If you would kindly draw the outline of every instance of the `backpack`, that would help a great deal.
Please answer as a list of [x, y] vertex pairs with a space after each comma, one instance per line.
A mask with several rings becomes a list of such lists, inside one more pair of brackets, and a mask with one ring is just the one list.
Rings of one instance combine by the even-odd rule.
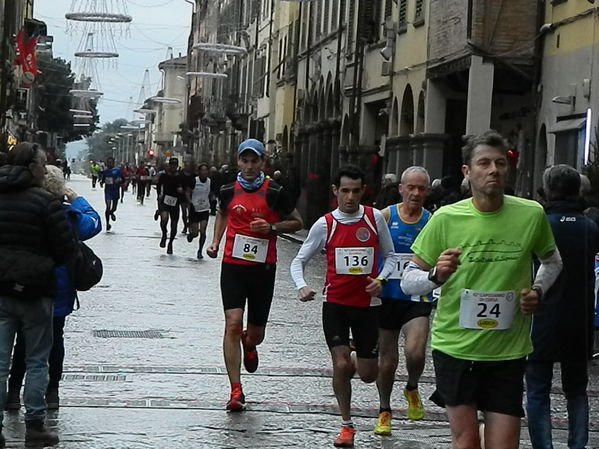
[[95, 254], [91, 248], [87, 246], [84, 242], [78, 240], [78, 248], [71, 271], [72, 283], [73, 287], [78, 291], [87, 291], [100, 282], [103, 274], [103, 265], [101, 259]]

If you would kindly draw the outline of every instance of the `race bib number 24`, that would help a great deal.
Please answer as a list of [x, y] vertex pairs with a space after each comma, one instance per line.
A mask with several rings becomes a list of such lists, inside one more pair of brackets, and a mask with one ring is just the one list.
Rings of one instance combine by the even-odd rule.
[[460, 308], [460, 326], [465, 329], [482, 330], [505, 330], [511, 328], [515, 309], [517, 306], [516, 302], [517, 297], [515, 291], [491, 292], [484, 292], [465, 289], [461, 293]]

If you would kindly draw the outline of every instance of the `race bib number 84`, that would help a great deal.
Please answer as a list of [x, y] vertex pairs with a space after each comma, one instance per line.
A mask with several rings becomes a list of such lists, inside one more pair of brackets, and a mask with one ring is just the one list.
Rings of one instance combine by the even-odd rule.
[[335, 248], [335, 266], [337, 274], [348, 275], [361, 275], [370, 274], [372, 271], [374, 260], [374, 247], [350, 247], [348, 248]]
[[232, 257], [257, 263], [265, 263], [267, 254], [268, 244], [268, 240], [237, 234], [235, 236], [232, 253]]
[[511, 328], [516, 304], [516, 294], [514, 291], [494, 292], [484, 292], [464, 289], [461, 295], [460, 308], [460, 326], [465, 329], [486, 330], [505, 330]]

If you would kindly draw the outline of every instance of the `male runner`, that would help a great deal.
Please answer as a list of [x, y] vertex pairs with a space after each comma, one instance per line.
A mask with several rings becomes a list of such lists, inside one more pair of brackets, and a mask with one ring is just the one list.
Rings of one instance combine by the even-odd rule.
[[101, 171], [100, 182], [100, 187], [104, 186], [105, 192], [105, 197], [106, 211], [105, 209], [106, 227], [107, 231], [111, 230], [110, 220], [116, 221], [116, 217], [115, 213], [117, 209], [118, 203], [120, 196], [120, 184], [123, 182], [124, 176], [120, 168], [115, 167], [115, 161], [113, 157], [109, 157], [106, 161], [106, 170]]
[[[556, 279], [562, 265], [549, 224], [542, 208], [538, 203], [504, 194], [508, 172], [507, 145], [502, 137], [491, 130], [479, 136], [471, 136], [463, 149], [463, 174], [470, 182], [473, 197], [441, 208], [423, 229], [412, 246], [414, 255], [404, 274], [400, 286], [407, 295], [423, 295], [443, 284], [432, 327], [432, 345], [437, 387], [437, 402], [446, 406], [452, 434], [454, 448], [481, 448], [477, 409], [483, 413], [485, 422], [484, 437], [486, 449], [516, 449], [519, 445], [525, 359], [532, 349], [530, 335], [531, 315], [537, 308], [539, 301]], [[541, 266], [532, 283], [532, 254], [540, 258]]]
[[[170, 157], [165, 173], [160, 175], [157, 183], [158, 207], [162, 237], [160, 243], [161, 248], [167, 246], [167, 254], [173, 254], [173, 243], [176, 236], [179, 214], [180, 197], [184, 192], [178, 170], [178, 158]], [[170, 219], [170, 237], [167, 245], [167, 228]]]
[[92, 179], [92, 188], [96, 189], [96, 184], [101, 171], [101, 167], [96, 161], [92, 160], [89, 168]]
[[[314, 299], [316, 293], [304, 280], [303, 269], [312, 257], [324, 249], [326, 254], [327, 270], [324, 290], [323, 325], [326, 340], [332, 357], [333, 367], [333, 388], [343, 420], [339, 437], [334, 442], [335, 447], [353, 447], [355, 432], [350, 413], [351, 395], [351, 380], [356, 370], [363, 382], [370, 383], [376, 381], [378, 370], [378, 315], [381, 302], [378, 297], [386, 280], [395, 268], [396, 260], [392, 239], [382, 213], [370, 207], [359, 205], [365, 190], [365, 174], [357, 166], [347, 166], [339, 169], [331, 188], [338, 201], [338, 208], [317, 220], [310, 230], [308, 236], [291, 265], [291, 274], [298, 291], [300, 301], [308, 301]], [[350, 328], [356, 349], [357, 364], [350, 357]], [[385, 260], [381, 270], [378, 266], [379, 255]]]
[[187, 234], [189, 226], [189, 216], [191, 205], [188, 196], [195, 184], [195, 176], [192, 163], [188, 162], [180, 171], [179, 174], [184, 193], [180, 197], [180, 206], [182, 215], [182, 219], [184, 227], [182, 233]]
[[188, 242], [192, 242], [195, 237], [200, 236], [199, 243], [199, 248], [197, 254], [197, 259], [203, 259], [202, 253], [206, 238], [206, 231], [210, 210], [211, 184], [211, 180], [208, 176], [209, 172], [209, 166], [205, 163], [201, 163], [198, 167], [198, 175], [191, 187], [190, 203], [191, 205], [189, 217], [190, 228], [187, 237]]
[[418, 234], [430, 219], [431, 214], [422, 207], [429, 192], [430, 176], [424, 167], [412, 166], [403, 171], [398, 189], [404, 202], [392, 205], [382, 210], [393, 240], [394, 247], [398, 260], [394, 271], [383, 289], [381, 296], [382, 303], [379, 321], [379, 373], [377, 381], [380, 403], [379, 417], [373, 433], [380, 435], [391, 435], [391, 410], [390, 399], [399, 358], [398, 343], [400, 331], [404, 334], [404, 350], [408, 380], [403, 392], [408, 404], [407, 414], [409, 420], [421, 420], [425, 414], [418, 390], [418, 382], [424, 369], [426, 347], [429, 329], [429, 319], [432, 309], [431, 296], [415, 296], [407, 295], [401, 290], [400, 281], [404, 268], [412, 258], [411, 246]]
[[[221, 272], [221, 291], [225, 314], [224, 353], [225, 362], [231, 387], [231, 395], [226, 407], [229, 411], [239, 411], [245, 409], [245, 400], [240, 379], [241, 346], [243, 346], [243, 361], [247, 372], [255, 372], [258, 366], [258, 356], [256, 348], [263, 340], [273, 295], [276, 265], [276, 243], [278, 233], [294, 232], [302, 228], [302, 219], [292, 202], [280, 186], [264, 175], [265, 151], [263, 143], [254, 139], [248, 139], [238, 146], [238, 163], [239, 171], [236, 181], [221, 188], [219, 196], [219, 210], [216, 217], [213, 240], [206, 253], [211, 257], [216, 258], [222, 237], [226, 230], [225, 248]], [[243, 331], [243, 317], [247, 298], [248, 307], [247, 330]]]

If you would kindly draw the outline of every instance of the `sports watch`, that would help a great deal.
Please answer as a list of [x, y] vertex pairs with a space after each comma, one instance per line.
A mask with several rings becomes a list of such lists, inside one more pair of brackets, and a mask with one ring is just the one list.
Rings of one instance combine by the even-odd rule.
[[273, 232], [277, 232], [277, 229], [275, 224], [270, 224], [270, 231]]
[[445, 282], [440, 281], [437, 277], [437, 266], [434, 266], [428, 273], [428, 279], [437, 285], [441, 285]]

